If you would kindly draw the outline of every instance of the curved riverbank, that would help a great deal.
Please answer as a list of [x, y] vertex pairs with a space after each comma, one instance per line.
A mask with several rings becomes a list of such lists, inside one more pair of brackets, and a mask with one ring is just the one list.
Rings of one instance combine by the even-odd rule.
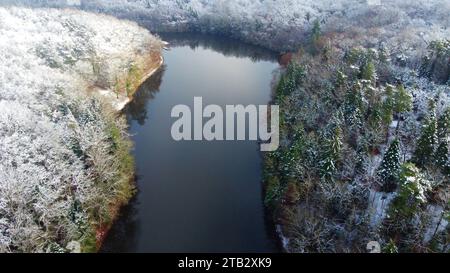
[[9, 8], [0, 7], [0, 116], [0, 252], [91, 252], [97, 249], [97, 229], [110, 224], [115, 217], [114, 205], [127, 203], [134, 191], [134, 186], [130, 182], [134, 176], [134, 166], [125, 118], [117, 115], [113, 100], [98, 93], [95, 89], [114, 90], [116, 97], [131, 96], [145, 76], [161, 65], [160, 53], [163, 43], [137, 24], [102, 15], [97, 15], [76, 10]]
[[[112, 226], [116, 220], [122, 207], [128, 204], [128, 202], [135, 192], [135, 176], [134, 172], [129, 174], [129, 180], [128, 182], [131, 186], [129, 192], [129, 197], [124, 200], [119, 199], [111, 202], [110, 213], [111, 221], [101, 223], [97, 226], [95, 238], [96, 238], [96, 251], [100, 250], [100, 249]], [[164, 62], [163, 58], [160, 54], [159, 59], [153, 56], [150, 62], [145, 66], [145, 70], [142, 71], [145, 76], [136, 81], [136, 83], [132, 89], [130, 89], [130, 94], [123, 99], [118, 104], [116, 99], [113, 104], [114, 109], [120, 112], [134, 99], [134, 95], [138, 90], [141, 84], [147, 80], [152, 77], [152, 75], [160, 69]], [[132, 145], [129, 139], [123, 140], [124, 144], [129, 148], [125, 149], [129, 151]], [[128, 158], [130, 155], [127, 153], [121, 156]], [[120, 161], [128, 161], [127, 159], [123, 159]]]

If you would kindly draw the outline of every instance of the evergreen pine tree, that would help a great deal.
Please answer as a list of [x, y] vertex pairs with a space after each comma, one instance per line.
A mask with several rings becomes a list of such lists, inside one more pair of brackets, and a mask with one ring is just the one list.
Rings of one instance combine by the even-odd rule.
[[352, 86], [348, 88], [345, 94], [344, 103], [342, 109], [344, 119], [350, 130], [355, 129], [358, 131], [363, 122], [363, 118], [365, 107], [362, 92], [362, 87], [360, 83], [356, 81]]
[[315, 54], [319, 53], [319, 42], [321, 34], [321, 28], [320, 23], [318, 19], [316, 19], [315, 21], [314, 19], [313, 26], [311, 32], [311, 50], [313, 54]]
[[450, 132], [450, 107], [448, 107], [440, 117], [438, 121], [438, 137], [439, 139], [443, 139], [448, 137]]
[[398, 253], [398, 249], [395, 243], [391, 238], [389, 242], [383, 249], [383, 253]]
[[443, 139], [436, 150], [435, 158], [437, 166], [439, 167], [442, 172], [446, 175], [450, 175], [450, 165], [449, 152], [448, 141], [447, 139]]
[[400, 127], [400, 121], [402, 118], [403, 113], [410, 111], [412, 108], [412, 95], [402, 86], [404, 85], [399, 85], [396, 89], [396, 91], [394, 95], [393, 106], [394, 112], [397, 113], [398, 117], [398, 121], [396, 130], [398, 133], [398, 131]]
[[305, 19], [309, 22], [311, 18], [311, 13], [309, 12], [307, 12], [305, 16]]
[[318, 42], [319, 39], [321, 34], [321, 28], [320, 23], [318, 19], [315, 19], [313, 23], [313, 25], [311, 33], [312, 42], [314, 43]]
[[363, 80], [367, 80], [371, 82], [374, 86], [376, 83], [377, 77], [376, 70], [375, 66], [372, 61], [368, 61], [362, 68], [361, 73], [361, 77]]
[[369, 152], [369, 146], [366, 141], [365, 138], [360, 136], [357, 141], [356, 153], [357, 155], [355, 159], [356, 160], [355, 169], [355, 173], [361, 173], [361, 174], [365, 173], [366, 169], [364, 164], [365, 160], [366, 159]]
[[321, 167], [321, 174], [322, 178], [329, 179], [333, 179], [340, 157], [343, 142], [342, 137], [343, 139], [343, 134], [342, 130], [340, 126], [336, 126], [334, 130], [331, 134], [331, 136], [327, 137], [325, 141], [325, 147]]
[[287, 75], [285, 81], [285, 83], [284, 94], [287, 95], [291, 94], [295, 89], [296, 87], [295, 78], [291, 75]]
[[381, 164], [378, 170], [378, 175], [380, 178], [382, 183], [382, 187], [383, 191], [390, 192], [396, 189], [397, 182], [400, 165], [400, 145], [398, 139], [394, 139], [391, 144], [384, 156]]
[[450, 134], [450, 106], [443, 113], [438, 120], [437, 125], [437, 136], [439, 140], [439, 145], [436, 151], [435, 158], [437, 166], [439, 167], [443, 174], [450, 176], [450, 166], [449, 151], [449, 147], [448, 138]]
[[391, 85], [387, 85], [385, 91], [385, 99], [383, 102], [382, 109], [382, 113], [381, 113], [383, 121], [386, 125], [390, 125], [392, 123], [394, 110], [394, 87]]
[[410, 93], [405, 89], [403, 85], [399, 85], [394, 95], [394, 111], [397, 113], [402, 113], [410, 111], [412, 108], [412, 97]]
[[278, 202], [277, 202], [280, 197], [281, 193], [281, 187], [279, 179], [277, 176], [271, 176], [266, 179], [265, 184], [265, 193], [264, 204], [268, 207], [273, 209], [277, 206]]
[[433, 156], [435, 151], [435, 147], [437, 143], [437, 124], [435, 110], [435, 104], [433, 100], [430, 100], [428, 112], [428, 116], [422, 129], [422, 133], [417, 143], [416, 150], [414, 156], [414, 160], [418, 167], [423, 167], [433, 162]]
[[359, 109], [361, 114], [365, 112], [364, 106], [364, 102], [362, 89], [362, 85], [358, 82], [357, 82], [347, 91], [345, 99], [345, 104], [346, 110], [345, 114], [348, 114], [348, 112], [351, 112], [355, 110], [355, 109]]
[[414, 164], [410, 163], [403, 163], [400, 168], [398, 179], [400, 187], [398, 191], [398, 194], [392, 202], [388, 212], [391, 219], [395, 221], [404, 221], [413, 217], [417, 212], [421, 204], [427, 202], [426, 196], [426, 192], [431, 189], [431, 184]]
[[338, 72], [337, 70], [336, 83], [336, 87], [344, 87], [346, 85], [347, 79], [348, 78], [343, 72], [339, 70]]
[[369, 113], [368, 122], [371, 128], [375, 129], [379, 129], [383, 119], [383, 104], [379, 102], [374, 102], [373, 106], [370, 108]]

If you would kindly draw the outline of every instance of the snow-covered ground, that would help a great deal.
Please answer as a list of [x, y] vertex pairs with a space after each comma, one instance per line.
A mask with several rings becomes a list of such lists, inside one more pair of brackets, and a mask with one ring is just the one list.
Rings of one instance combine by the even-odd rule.
[[146, 30], [133, 23], [122, 21], [108, 16], [91, 14], [74, 10], [11, 8], [0, 7], [0, 252], [11, 251], [62, 251], [70, 241], [84, 241], [92, 238], [92, 230], [99, 218], [92, 220], [91, 214], [105, 208], [116, 198], [120, 190], [123, 174], [119, 173], [120, 163], [114, 153], [110, 130], [117, 130], [119, 139], [124, 134], [126, 125], [124, 120], [116, 117], [110, 108], [111, 101], [107, 101], [96, 95], [93, 86], [113, 88], [114, 79], [124, 77], [133, 62], [159, 50], [161, 43]]

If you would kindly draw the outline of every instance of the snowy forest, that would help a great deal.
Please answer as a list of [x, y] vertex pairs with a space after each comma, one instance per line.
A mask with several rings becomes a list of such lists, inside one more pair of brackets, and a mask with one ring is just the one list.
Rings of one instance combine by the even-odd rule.
[[[292, 56], [289, 64], [279, 69], [273, 88], [273, 103], [280, 105], [280, 147], [277, 151], [263, 154], [264, 203], [274, 220], [285, 252], [366, 252], [367, 241], [378, 241], [382, 252], [449, 252], [450, 107], [450, 2], [446, 0], [228, 0], [209, 1], [205, 0], [0, 0], [0, 252], [52, 252], [97, 251], [99, 230], [113, 220], [116, 208], [113, 204], [125, 204], [133, 193], [133, 162], [124, 118], [116, 115], [118, 106], [137, 88], [143, 75], [156, 66], [162, 46], [161, 40], [148, 32], [190, 32], [223, 35]], [[143, 67], [144, 60], [151, 60], [154, 67]]]
[[[131, 143], [126, 136], [126, 120], [117, 117], [115, 106], [118, 97], [127, 91], [119, 86], [121, 82], [128, 82], [131, 88], [137, 72], [141, 71], [139, 60], [149, 59], [152, 53], [159, 54], [160, 41], [145, 30], [132, 23], [120, 21], [110, 17], [77, 11], [40, 10], [0, 7], [0, 127], [0, 252], [40, 252], [95, 251], [97, 230], [110, 221], [114, 214], [113, 204], [126, 203], [133, 192], [133, 185], [130, 181], [134, 174], [132, 159], [129, 153]], [[113, 96], [101, 91], [114, 86], [118, 88]]]

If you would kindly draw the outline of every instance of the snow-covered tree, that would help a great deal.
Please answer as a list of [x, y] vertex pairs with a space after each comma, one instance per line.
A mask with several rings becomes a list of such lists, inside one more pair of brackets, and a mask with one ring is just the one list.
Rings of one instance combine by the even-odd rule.
[[337, 166], [340, 160], [341, 154], [343, 133], [339, 125], [336, 125], [334, 129], [327, 134], [324, 145], [321, 166], [321, 175], [323, 179], [330, 179], [332, 180], [338, 166]]
[[394, 111], [394, 104], [395, 100], [394, 95], [394, 87], [391, 85], [387, 85], [385, 88], [385, 98], [382, 104], [382, 112], [381, 114], [383, 121], [386, 125], [390, 125], [392, 123]]
[[412, 103], [413, 99], [411, 93], [407, 90], [405, 89], [403, 85], [398, 85], [394, 94], [393, 107], [394, 111], [398, 116], [397, 127], [396, 129], [397, 133], [400, 126], [400, 122], [403, 116], [403, 114], [411, 110], [413, 105]]
[[420, 205], [426, 202], [426, 195], [427, 191], [431, 189], [430, 182], [426, 179], [424, 177], [419, 168], [417, 168], [414, 164], [410, 163], [404, 163], [401, 167], [399, 178], [400, 187], [398, 196], [394, 200], [391, 207], [390, 216], [396, 219], [403, 219], [408, 220], [412, 218], [418, 209]]
[[450, 107], [449, 107], [445, 109], [445, 110], [441, 115], [438, 120], [437, 127], [437, 135], [439, 139], [441, 139], [448, 138], [450, 135]]
[[376, 84], [377, 78], [376, 69], [374, 64], [372, 61], [368, 61], [363, 67], [361, 73], [361, 78], [365, 80], [369, 81], [374, 85]]
[[380, 166], [378, 169], [378, 175], [381, 181], [381, 185], [383, 190], [387, 192], [391, 192], [396, 188], [398, 180], [398, 176], [400, 167], [400, 144], [398, 139], [394, 139], [390, 145], [387, 151], [384, 156]]
[[419, 167], [423, 167], [431, 164], [434, 162], [433, 157], [435, 150], [437, 142], [437, 126], [435, 104], [434, 99], [429, 101], [428, 113], [427, 117], [422, 128], [422, 134], [417, 142], [417, 146], [414, 155], [414, 160]]
[[[440, 38], [449, 37], [449, 30], [446, 24], [446, 19], [450, 9], [449, 5], [444, 0], [429, 0], [425, 6], [420, 0], [401, 0], [382, 2], [376, 6], [367, 5], [367, 1], [341, 0], [337, 1], [329, 0], [304, 0], [300, 1], [290, 0], [239, 0], [217, 1], [191, 0], [176, 1], [170, 0], [135, 0], [131, 1], [119, 0], [98, 0], [80, 1], [80, 5], [74, 5], [77, 1], [54, 0], [50, 1], [18, 0], [3, 0], [1, 4], [26, 4], [32, 6], [70, 7], [111, 14], [118, 17], [138, 21], [141, 25], [149, 26], [158, 31], [175, 31], [196, 30], [212, 33], [225, 33], [249, 42], [279, 50], [294, 49], [301, 39], [306, 40], [311, 31], [313, 18], [319, 20], [323, 34], [331, 32], [341, 33], [341, 44], [345, 46], [354, 43], [354, 34], [359, 36], [358, 43], [362, 45], [375, 44], [382, 40], [392, 51], [393, 56], [401, 53], [406, 57], [419, 52], [427, 47], [425, 42]], [[407, 42], [412, 47], [406, 51], [402, 47]], [[434, 8], [439, 5], [439, 9]]]
[[435, 156], [435, 160], [437, 165], [445, 175], [450, 175], [450, 165], [449, 146], [448, 139], [442, 139], [439, 145], [436, 150]]
[[398, 87], [397, 85], [396, 91], [394, 95], [394, 111], [399, 114], [407, 112], [411, 110], [412, 108], [412, 95], [405, 89], [403, 85], [399, 85]]

